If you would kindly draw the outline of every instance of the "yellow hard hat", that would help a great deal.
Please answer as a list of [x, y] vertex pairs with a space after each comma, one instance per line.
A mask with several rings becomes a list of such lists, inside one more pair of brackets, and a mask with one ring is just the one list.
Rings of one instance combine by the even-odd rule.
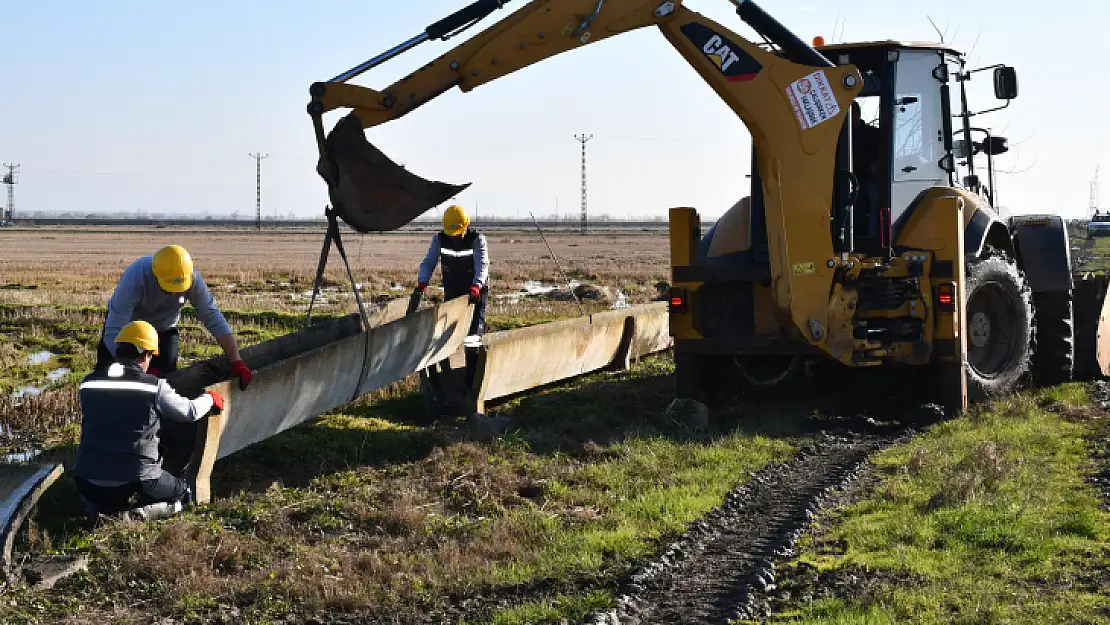
[[193, 265], [190, 255], [183, 247], [176, 245], [170, 245], [160, 249], [154, 254], [152, 268], [161, 288], [168, 292], [183, 292], [188, 290], [192, 283]]
[[446, 209], [443, 218], [443, 229], [444, 233], [450, 236], [457, 236], [465, 233], [469, 225], [470, 221], [463, 208], [458, 205], [453, 205]]
[[122, 343], [129, 343], [134, 345], [142, 351], [152, 351], [154, 355], [158, 355], [158, 336], [156, 331], [150, 323], [140, 320], [136, 320], [129, 323], [122, 328], [115, 341], [117, 344]]

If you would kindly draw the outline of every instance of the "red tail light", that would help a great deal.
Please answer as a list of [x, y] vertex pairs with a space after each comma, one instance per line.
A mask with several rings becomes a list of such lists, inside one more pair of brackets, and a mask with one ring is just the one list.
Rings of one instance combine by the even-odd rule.
[[687, 308], [686, 293], [685, 289], [673, 287], [669, 291], [669, 310], [673, 313], [681, 313], [685, 312]]
[[937, 309], [941, 312], [954, 312], [955, 308], [955, 283], [943, 283], [938, 286], [937, 303]]

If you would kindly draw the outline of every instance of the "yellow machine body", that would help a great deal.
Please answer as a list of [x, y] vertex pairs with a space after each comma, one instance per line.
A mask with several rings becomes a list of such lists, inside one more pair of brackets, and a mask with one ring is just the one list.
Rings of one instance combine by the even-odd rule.
[[[454, 36], [506, 4], [506, 0], [477, 0], [416, 37], [328, 81], [313, 83], [309, 106], [320, 154], [317, 170], [327, 184], [336, 215], [361, 232], [399, 228], [468, 186], [425, 180], [390, 160], [367, 141], [364, 131], [399, 118], [456, 87], [464, 93], [555, 56], [643, 28], [655, 28], [747, 128], [752, 138], [753, 190], [718, 219], [707, 239], [695, 208], [670, 209], [671, 332], [675, 339], [677, 395], [700, 398], [702, 386], [729, 362], [783, 363], [790, 369], [802, 358], [819, 358], [850, 367], [933, 366], [961, 389], [948, 399], [957, 409], [966, 406], [968, 385], [960, 372], [990, 364], [1006, 374], [1000, 383], [983, 374], [971, 378], [977, 393], [1009, 388], [1028, 365], [1030, 324], [1055, 324], [1065, 304], [1070, 324], [1073, 286], [1065, 232], [1058, 217], [1006, 222], [995, 212], [992, 163], [985, 184], [974, 168], [974, 156], [1005, 153], [1006, 139], [990, 136], [975, 142], [962, 82], [970, 78], [961, 55], [946, 45], [889, 41], [811, 47], [749, 0], [731, 0], [737, 14], [770, 45], [757, 44], [674, 0], [532, 0], [388, 87], [376, 89], [350, 84], [352, 78], [427, 40]], [[945, 93], [942, 112], [923, 94], [883, 92], [880, 116], [918, 106], [944, 123], [926, 137], [943, 145], [944, 158], [937, 161], [894, 162], [894, 136], [885, 130], [871, 165], [854, 155], [859, 99], [867, 81], [885, 80], [882, 68], [864, 73], [850, 55], [895, 62], [900, 54], [937, 64], [920, 73]], [[889, 195], [871, 196], [869, 219], [879, 216], [882, 240], [856, 241], [852, 230], [865, 174], [884, 158], [889, 177], [939, 165], [946, 180], [915, 182], [926, 186], [891, 222], [893, 201]], [[1004, 306], [991, 306], [991, 275], [1002, 275], [1018, 316], [1006, 319]], [[994, 69], [995, 96], [1010, 102], [1018, 92], [1012, 67]], [[1049, 367], [1069, 380], [1073, 372], [1073, 349], [1049, 348]], [[350, 109], [329, 134], [324, 131], [323, 114]], [[948, 111], [949, 88], [960, 88], [961, 111]], [[1055, 312], [1035, 314], [1029, 291]], [[1108, 370], [1110, 349], [1097, 351], [1097, 368]], [[1013, 344], [1013, 357], [993, 348], [1001, 339]], [[1097, 298], [1100, 311], [1105, 288], [1079, 289]], [[865, 144], [869, 126], [861, 125], [859, 144]], [[963, 129], [950, 127], [952, 118], [963, 119]], [[767, 380], [784, 378], [772, 371]]]

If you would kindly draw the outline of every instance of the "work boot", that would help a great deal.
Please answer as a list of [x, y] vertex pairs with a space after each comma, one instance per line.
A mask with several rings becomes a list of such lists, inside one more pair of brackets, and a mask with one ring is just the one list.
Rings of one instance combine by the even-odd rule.
[[135, 508], [128, 511], [128, 517], [134, 520], [141, 521], [147, 521], [168, 518], [182, 511], [185, 506], [180, 500], [176, 502], [158, 502]]

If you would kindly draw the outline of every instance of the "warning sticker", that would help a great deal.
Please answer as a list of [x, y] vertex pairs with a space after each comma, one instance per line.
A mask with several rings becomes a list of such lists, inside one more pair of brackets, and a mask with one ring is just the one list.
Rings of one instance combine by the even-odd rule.
[[819, 70], [790, 84], [786, 89], [786, 94], [792, 105], [796, 116], [802, 129], [808, 129], [828, 120], [838, 114], [840, 109], [824, 70]]
[[793, 275], [810, 275], [815, 273], [815, 264], [812, 262], [798, 263], [793, 264]]

